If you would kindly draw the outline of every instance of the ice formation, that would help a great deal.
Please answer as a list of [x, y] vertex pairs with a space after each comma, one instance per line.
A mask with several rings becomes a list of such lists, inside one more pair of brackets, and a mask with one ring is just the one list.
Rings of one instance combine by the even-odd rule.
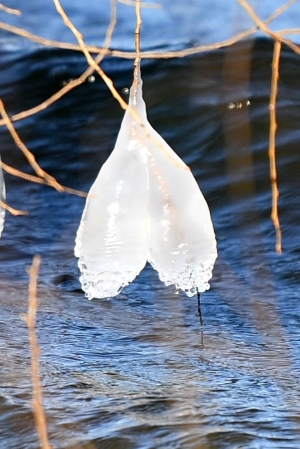
[[[5, 186], [2, 168], [0, 166], [0, 200], [4, 202], [6, 194], [5, 190]], [[0, 203], [0, 237], [1, 235], [3, 230], [5, 217], [5, 210]], [[0, 160], [1, 162], [1, 157]]]
[[102, 167], [89, 193], [76, 238], [75, 253], [81, 273], [80, 281], [88, 299], [114, 297], [138, 275], [148, 260], [158, 272], [160, 279], [167, 285], [173, 284], [190, 296], [208, 289], [213, 268], [217, 255], [216, 240], [208, 206], [190, 170], [148, 122], [145, 104], [142, 95], [142, 82], [138, 66], [130, 93], [129, 106], [137, 113], [143, 125], [139, 123], [128, 109], [125, 113], [114, 149]]

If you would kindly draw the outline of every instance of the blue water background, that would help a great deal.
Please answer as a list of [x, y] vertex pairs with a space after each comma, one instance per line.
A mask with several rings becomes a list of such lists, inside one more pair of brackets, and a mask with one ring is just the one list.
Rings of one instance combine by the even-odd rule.
[[[77, 262], [73, 255], [74, 239], [84, 205], [84, 199], [6, 175], [7, 202], [14, 207], [29, 210], [29, 216], [7, 216], [0, 244], [0, 446], [6, 449], [35, 449], [39, 447], [31, 407], [30, 359], [27, 328], [19, 315], [27, 311], [28, 276], [26, 269], [35, 253], [42, 256], [38, 293], [40, 303], [37, 324], [45, 408], [52, 447], [72, 449], [195, 448], [215, 449], [300, 448], [300, 358], [299, 253], [300, 187], [299, 172], [300, 58], [285, 47], [282, 52], [277, 111], [277, 159], [280, 194], [279, 207], [283, 236], [283, 255], [276, 255], [274, 230], [270, 218], [271, 197], [268, 152], [270, 82], [273, 43], [259, 34], [256, 39], [184, 59], [149, 60], [143, 61], [144, 96], [148, 110], [149, 121], [191, 168], [210, 206], [217, 237], [219, 254], [210, 290], [201, 297], [204, 326], [203, 342], [200, 332], [196, 301], [162, 285], [150, 266], [119, 296], [110, 300], [87, 301], [79, 287]], [[16, 128], [43, 168], [65, 185], [87, 191], [113, 147], [124, 114], [101, 80], [96, 77], [70, 93], [43, 112], [15, 123]], [[0, 95], [11, 115], [39, 104], [88, 67], [80, 52], [48, 48], [1, 31]], [[160, 51], [184, 48], [225, 39], [253, 25], [237, 2], [190, 1], [164, 2], [161, 10], [144, 9], [142, 47]], [[52, 1], [20, 3], [14, 0], [5, 4], [23, 10], [22, 18], [1, 14], [1, 19], [48, 38], [76, 42], [56, 14]], [[89, 44], [102, 44], [109, 19], [109, 2], [67, 2], [62, 2]], [[125, 99], [132, 80], [132, 60], [106, 58], [101, 65]], [[134, 12], [132, 8], [120, 3], [118, 23], [111, 48], [133, 50]], [[32, 171], [3, 126], [0, 131], [2, 161], [28, 172]], [[299, 27], [300, 7], [297, 3], [271, 26], [275, 29]], [[281, 2], [252, 2], [261, 18], [268, 17]]]

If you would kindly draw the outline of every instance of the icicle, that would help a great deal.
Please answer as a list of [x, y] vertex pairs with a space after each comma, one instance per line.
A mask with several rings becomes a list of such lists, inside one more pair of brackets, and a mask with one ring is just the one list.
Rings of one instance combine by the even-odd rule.
[[124, 117], [114, 150], [102, 168], [89, 193], [76, 239], [75, 254], [79, 258], [80, 280], [84, 291], [89, 299], [115, 296], [138, 275], [148, 260], [158, 272], [161, 280], [167, 285], [173, 284], [190, 296], [208, 289], [213, 267], [217, 254], [215, 237], [208, 206], [193, 176], [185, 164], [151, 126], [147, 119], [146, 108], [142, 96], [142, 82], [138, 65], [135, 74], [135, 79], [130, 92], [130, 107], [136, 111], [144, 126], [138, 123], [127, 109]]
[[[0, 166], [0, 197], [1, 201], [5, 201], [6, 194], [5, 187], [4, 179], [3, 174], [2, 168]], [[0, 237], [1, 235], [3, 230], [5, 217], [5, 210], [0, 203]], [[0, 160], [1, 162], [1, 157]]]

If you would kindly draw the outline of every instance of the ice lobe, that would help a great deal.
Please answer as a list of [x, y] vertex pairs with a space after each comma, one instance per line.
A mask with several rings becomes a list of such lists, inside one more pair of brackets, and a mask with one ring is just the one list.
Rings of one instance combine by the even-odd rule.
[[107, 161], [103, 165], [96, 180], [90, 190], [76, 239], [75, 256], [79, 257], [80, 279], [83, 289], [89, 299], [115, 296], [139, 274], [146, 264], [148, 252], [148, 195], [147, 172], [141, 156], [143, 149], [142, 144], [136, 136], [136, 125], [129, 112], [126, 112], [117, 138], [115, 147]]
[[208, 206], [190, 170], [148, 122], [145, 104], [142, 97], [142, 82], [138, 67], [130, 94], [129, 105], [138, 115], [143, 124], [139, 124], [130, 111], [126, 111], [117, 139], [115, 147], [107, 161], [102, 167], [96, 180], [90, 190], [76, 238], [75, 255], [79, 258], [80, 278], [82, 287], [89, 299], [111, 297], [116, 295], [138, 275], [148, 260], [158, 272], [161, 280], [167, 285], [173, 284], [190, 296], [208, 289], [213, 268], [217, 255], [215, 236]]

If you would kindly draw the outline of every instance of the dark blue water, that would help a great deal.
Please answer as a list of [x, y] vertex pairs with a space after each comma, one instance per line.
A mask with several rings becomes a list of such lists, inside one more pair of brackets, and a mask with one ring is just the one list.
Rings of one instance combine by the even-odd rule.
[[[277, 158], [280, 194], [279, 208], [283, 234], [283, 255], [275, 254], [275, 238], [270, 216], [271, 197], [269, 175], [268, 144], [270, 76], [273, 45], [271, 41], [259, 39], [225, 49], [184, 59], [146, 60], [142, 66], [145, 99], [150, 122], [191, 168], [210, 206], [218, 241], [219, 254], [210, 291], [202, 295], [204, 334], [202, 343], [195, 298], [188, 298], [161, 284], [150, 266], [117, 297], [110, 300], [86, 300], [80, 288], [77, 262], [73, 255], [74, 241], [85, 200], [72, 195], [60, 194], [48, 187], [26, 182], [6, 174], [7, 201], [11, 206], [30, 211], [28, 216], [14, 217], [8, 214], [0, 243], [0, 446], [6, 449], [35, 449], [39, 447], [31, 407], [30, 355], [26, 325], [19, 316], [27, 310], [28, 267], [34, 254], [42, 254], [38, 294], [40, 302], [37, 323], [45, 407], [51, 443], [56, 448], [80, 449], [191, 448], [215, 449], [300, 448], [300, 323], [299, 264], [300, 177], [299, 140], [300, 103], [299, 86], [300, 72], [299, 57], [285, 48], [282, 54], [278, 104]], [[41, 113], [15, 123], [16, 128], [43, 168], [65, 185], [87, 191], [113, 147], [124, 114], [101, 80], [96, 77], [95, 82], [87, 82]], [[46, 48], [25, 48], [17, 38], [11, 47], [3, 46], [0, 61], [0, 94], [10, 115], [35, 106], [55, 92], [69, 79], [79, 76], [86, 68], [85, 58], [76, 52]], [[125, 99], [132, 80], [132, 61], [107, 57], [102, 65]], [[2, 161], [30, 173], [28, 165], [3, 126], [0, 131]], [[231, 106], [241, 102], [242, 108]]]

